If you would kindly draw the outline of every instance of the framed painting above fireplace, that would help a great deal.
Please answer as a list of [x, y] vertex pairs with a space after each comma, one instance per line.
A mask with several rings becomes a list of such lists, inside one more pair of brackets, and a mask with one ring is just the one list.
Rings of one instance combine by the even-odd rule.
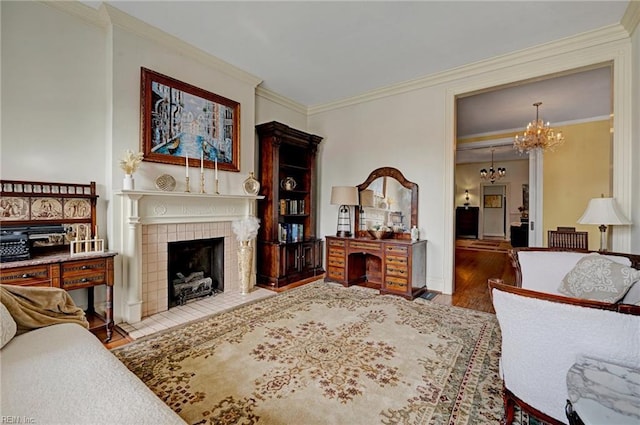
[[145, 161], [177, 165], [210, 168], [236, 172], [240, 171], [239, 156], [239, 147], [240, 103], [142, 67], [141, 72], [141, 111], [142, 149]]

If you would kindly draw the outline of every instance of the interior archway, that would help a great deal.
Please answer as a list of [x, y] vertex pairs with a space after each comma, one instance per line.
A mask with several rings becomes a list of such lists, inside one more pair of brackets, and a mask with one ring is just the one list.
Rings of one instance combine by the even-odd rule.
[[[497, 71], [488, 76], [469, 78], [447, 90], [445, 119], [447, 124], [446, 130], [447, 160], [446, 191], [452, 204], [446, 204], [445, 224], [449, 237], [445, 239], [444, 251], [452, 254], [445, 256], [443, 268], [445, 272], [443, 290], [444, 294], [452, 294], [454, 289], [455, 230], [452, 210], [455, 205], [456, 193], [455, 181], [456, 135], [456, 101], [458, 97], [483, 90], [490, 90], [486, 87], [498, 88], [510, 84], [514, 84], [512, 75], [520, 75], [527, 78], [519, 80], [518, 84], [536, 79], [551, 78], [562, 73], [575, 72], [589, 67], [593, 68], [607, 64], [611, 65], [613, 85], [612, 108], [616, 113], [612, 120], [613, 135], [612, 152], [613, 173], [611, 193], [617, 198], [624, 209], [628, 209], [631, 201], [630, 186], [631, 171], [629, 159], [624, 157], [630, 150], [630, 139], [623, 136], [630, 133], [630, 108], [625, 100], [630, 89], [630, 70], [624, 59], [628, 55], [627, 51], [607, 51], [599, 50], [592, 55], [590, 62], [586, 62], [583, 55], [571, 55], [563, 58], [564, 67], [553, 61], [551, 56], [526, 64], [521, 64]], [[628, 250], [630, 243], [630, 231], [622, 229], [615, 236], [613, 245], [616, 250]]]

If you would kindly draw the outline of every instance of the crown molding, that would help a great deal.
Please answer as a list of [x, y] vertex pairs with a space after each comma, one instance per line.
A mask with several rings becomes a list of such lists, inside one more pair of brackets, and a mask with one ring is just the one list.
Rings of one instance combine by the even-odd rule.
[[633, 34], [637, 27], [640, 22], [640, 1], [636, 0], [630, 1], [626, 10], [620, 22], [623, 27], [625, 28], [629, 35]]
[[627, 39], [629, 35], [622, 25], [616, 24], [578, 35], [495, 57], [483, 61], [479, 61], [427, 76], [384, 87], [359, 95], [333, 102], [309, 107], [309, 116], [316, 114], [353, 105], [433, 86], [468, 77], [550, 57], [561, 55], [568, 52], [573, 52], [595, 46]]
[[256, 95], [299, 113], [307, 115], [308, 113], [308, 108], [304, 105], [294, 101], [286, 97], [272, 91], [261, 86], [256, 87]]
[[67, 1], [43, 0], [38, 2], [75, 16], [87, 22], [104, 28], [108, 26], [108, 22], [97, 10], [78, 1]]
[[127, 14], [114, 7], [103, 2], [98, 10], [92, 8], [77, 1], [41, 1], [45, 4], [78, 17], [86, 21], [102, 27], [117, 26], [127, 31], [181, 53], [179, 54], [189, 57], [232, 77], [255, 87], [263, 80], [212, 55], [161, 30]]
[[255, 87], [263, 81], [261, 79], [214, 56], [161, 30], [127, 14], [114, 7], [104, 3], [100, 6], [105, 10], [112, 25], [120, 27], [139, 36], [150, 40], [173, 50], [179, 51], [181, 55], [187, 56], [224, 73], [234, 78], [254, 86]]

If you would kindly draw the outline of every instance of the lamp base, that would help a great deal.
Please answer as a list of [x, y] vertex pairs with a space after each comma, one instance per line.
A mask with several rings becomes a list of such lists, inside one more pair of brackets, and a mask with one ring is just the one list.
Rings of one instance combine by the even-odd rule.
[[607, 232], [607, 226], [605, 225], [601, 225], [599, 226], [600, 234], [600, 247], [599, 252], [607, 252], [608, 250], [607, 235], [606, 230]]
[[351, 237], [352, 235], [350, 231], [338, 231], [336, 236], [339, 237]]

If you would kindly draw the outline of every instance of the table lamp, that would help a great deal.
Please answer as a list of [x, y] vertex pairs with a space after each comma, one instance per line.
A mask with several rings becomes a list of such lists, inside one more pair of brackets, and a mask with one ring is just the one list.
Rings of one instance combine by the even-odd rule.
[[359, 205], [358, 189], [354, 186], [333, 186], [331, 194], [331, 205], [339, 205], [337, 228], [337, 237], [351, 237], [351, 219], [350, 206]]
[[359, 210], [360, 216], [359, 222], [360, 222], [360, 230], [366, 230], [366, 217], [364, 209], [366, 207], [374, 207], [374, 194], [373, 190], [367, 189], [363, 189], [365, 190], [360, 191], [359, 195], [360, 201], [360, 206]]
[[600, 198], [594, 198], [590, 200], [584, 213], [578, 221], [581, 224], [594, 224], [599, 225], [599, 229], [601, 233], [600, 244], [600, 252], [606, 252], [608, 247], [607, 238], [607, 225], [628, 225], [632, 223], [620, 210], [614, 198], [608, 198], [602, 197]]

